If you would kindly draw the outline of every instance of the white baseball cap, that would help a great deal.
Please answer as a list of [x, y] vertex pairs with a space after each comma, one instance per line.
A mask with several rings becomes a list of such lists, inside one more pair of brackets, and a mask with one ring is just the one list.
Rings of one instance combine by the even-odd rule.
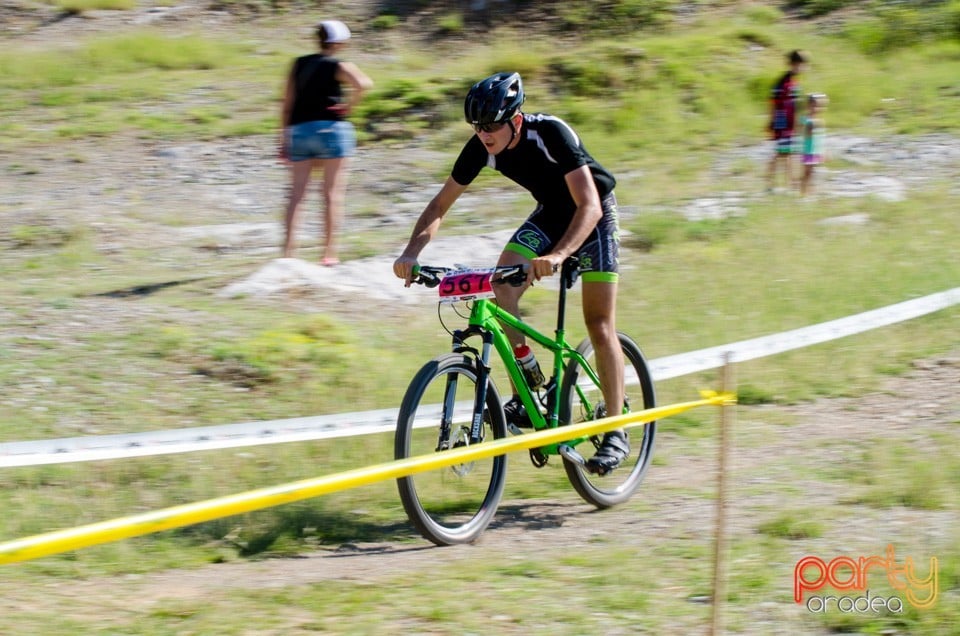
[[326, 43], [339, 43], [348, 41], [351, 37], [351, 33], [348, 27], [343, 22], [336, 20], [328, 20], [320, 22], [317, 26], [318, 30], [322, 29], [327, 36], [325, 40]]

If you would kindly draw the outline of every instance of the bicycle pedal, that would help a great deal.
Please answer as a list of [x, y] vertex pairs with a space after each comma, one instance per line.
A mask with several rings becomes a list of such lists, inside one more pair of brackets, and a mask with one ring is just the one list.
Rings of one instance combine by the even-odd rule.
[[586, 466], [586, 459], [577, 451], [573, 447], [563, 444], [558, 447], [558, 451], [563, 458], [572, 463], [582, 466]]
[[511, 422], [507, 422], [507, 427], [508, 431], [513, 435], [521, 435], [525, 433], [515, 424]]
[[529, 452], [531, 461], [536, 468], [541, 468], [547, 465], [549, 457], [545, 454], [538, 448], [533, 448], [528, 450]]
[[611, 470], [606, 470], [601, 467], [587, 461], [580, 453], [570, 446], [564, 445], [560, 445], [557, 450], [561, 456], [568, 461], [581, 467], [589, 473], [602, 477], [613, 471]]

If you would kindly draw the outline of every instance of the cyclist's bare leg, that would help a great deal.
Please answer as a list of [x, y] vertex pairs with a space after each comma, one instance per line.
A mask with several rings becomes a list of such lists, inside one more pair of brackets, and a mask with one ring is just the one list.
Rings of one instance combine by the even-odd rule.
[[300, 204], [303, 198], [313, 170], [319, 163], [315, 160], [306, 160], [291, 162], [291, 185], [284, 219], [285, 235], [282, 251], [282, 257], [289, 258], [294, 256], [295, 237], [300, 218], [298, 213]]
[[582, 301], [584, 320], [595, 352], [596, 370], [599, 376], [608, 416], [620, 414], [624, 401], [624, 360], [616, 329], [616, 305], [618, 286], [617, 282], [583, 281]]
[[[525, 284], [519, 287], [503, 284], [493, 286], [497, 302], [505, 310], [515, 316], [519, 317], [519, 299], [531, 283], [532, 277]], [[530, 266], [531, 261], [525, 257], [515, 252], [505, 250], [501, 254], [496, 266], [506, 266], [523, 265]], [[504, 331], [511, 344], [515, 348], [525, 343], [525, 336], [504, 324]], [[513, 394], [518, 393], [511, 379], [511, 389]]]
[[[583, 309], [585, 322], [594, 348], [596, 369], [600, 380], [607, 416], [620, 415], [624, 402], [624, 360], [616, 330], [615, 315], [617, 283], [593, 281], [583, 283]], [[587, 469], [602, 475], [619, 466], [629, 453], [629, 445], [625, 430], [606, 432], [596, 454], [587, 462]]]
[[[497, 302], [499, 306], [515, 316], [519, 316], [519, 299], [529, 286], [532, 280], [528, 280], [523, 286], [519, 287], [503, 284], [493, 286]], [[522, 255], [515, 252], [504, 250], [500, 256], [497, 265], [502, 266], [525, 265], [530, 267], [531, 261]], [[514, 347], [524, 344], [525, 340], [523, 335], [511, 328], [504, 326], [505, 333]]]

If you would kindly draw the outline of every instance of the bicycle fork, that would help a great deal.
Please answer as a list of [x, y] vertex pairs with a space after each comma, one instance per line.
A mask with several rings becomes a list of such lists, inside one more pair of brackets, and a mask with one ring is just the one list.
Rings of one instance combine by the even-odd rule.
[[[467, 445], [481, 443], [484, 438], [483, 423], [487, 397], [490, 372], [489, 360], [491, 348], [493, 344], [493, 333], [471, 327], [466, 330], [456, 330], [453, 336], [453, 351], [470, 355], [474, 359], [477, 376], [469, 435], [465, 440]], [[451, 448], [450, 442], [453, 422], [455, 416], [458, 373], [449, 373], [447, 380], [442, 408], [441, 426], [437, 449], [439, 451]], [[466, 345], [463, 340], [472, 335], [480, 335], [483, 342], [481, 351]], [[460, 435], [456, 435], [457, 440], [453, 443], [454, 447], [465, 444], [460, 439]]]
[[493, 344], [493, 333], [484, 330], [481, 334], [482, 340], [482, 349], [478, 356], [476, 350], [471, 350], [476, 362], [477, 380], [474, 401], [473, 415], [470, 432], [470, 444], [475, 444], [483, 441], [483, 416], [485, 411], [489, 380], [491, 370], [489, 365], [490, 351]]

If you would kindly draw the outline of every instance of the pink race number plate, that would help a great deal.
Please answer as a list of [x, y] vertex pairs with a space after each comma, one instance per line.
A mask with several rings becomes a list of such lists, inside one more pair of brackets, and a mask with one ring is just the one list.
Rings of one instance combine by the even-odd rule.
[[468, 270], [452, 272], [444, 276], [438, 288], [441, 302], [455, 302], [494, 297], [491, 281], [494, 272], [493, 268], [483, 270]]

